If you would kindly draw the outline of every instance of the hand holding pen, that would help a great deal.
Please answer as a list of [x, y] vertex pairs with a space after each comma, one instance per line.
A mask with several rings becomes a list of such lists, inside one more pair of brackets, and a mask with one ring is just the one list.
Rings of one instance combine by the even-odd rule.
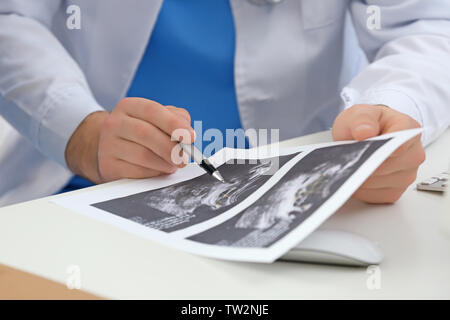
[[200, 150], [199, 150], [192, 144], [188, 145], [180, 142], [179, 144], [183, 151], [187, 153], [193, 160], [196, 163], [202, 168], [209, 174], [213, 177], [220, 181], [220, 182], [225, 183], [224, 179], [218, 170], [212, 165], [208, 159], [204, 157]]

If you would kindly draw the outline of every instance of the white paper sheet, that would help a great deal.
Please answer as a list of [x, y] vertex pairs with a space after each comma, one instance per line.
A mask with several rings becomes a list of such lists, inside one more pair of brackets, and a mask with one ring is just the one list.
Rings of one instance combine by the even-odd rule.
[[[64, 207], [163, 244], [196, 254], [219, 259], [259, 262], [273, 262], [304, 239], [338, 209], [376, 169], [389, 155], [405, 142], [420, 133], [420, 128], [381, 136], [361, 142], [336, 142], [279, 150], [267, 150], [261, 156], [261, 149], [245, 150], [223, 149], [209, 159], [217, 166], [228, 183], [221, 184], [193, 163], [171, 175], [143, 180], [130, 180], [124, 183], [86, 192], [55, 198], [54, 202]], [[274, 156], [281, 166], [274, 174], [266, 175], [271, 169], [271, 163], [263, 160]], [[234, 158], [246, 163], [228, 163]]]

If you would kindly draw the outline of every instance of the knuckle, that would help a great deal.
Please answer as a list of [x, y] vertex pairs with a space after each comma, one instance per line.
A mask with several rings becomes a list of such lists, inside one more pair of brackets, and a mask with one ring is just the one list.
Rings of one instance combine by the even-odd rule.
[[113, 112], [122, 112], [127, 109], [129, 105], [133, 102], [133, 98], [127, 97], [122, 99], [117, 103], [117, 104], [115, 108], [114, 107]]
[[133, 100], [134, 99], [130, 97], [126, 97], [124, 98], [119, 101], [119, 105], [122, 106], [130, 104]]
[[190, 123], [191, 121], [191, 117], [189, 113], [186, 109], [182, 108], [179, 108], [180, 110], [185, 116], [188, 120]]
[[172, 105], [167, 105], [166, 108], [167, 109], [171, 111], [179, 111], [177, 110], [182, 109]]
[[113, 130], [117, 128], [120, 124], [120, 118], [113, 115], [111, 115], [107, 117], [103, 123], [104, 128], [108, 130]]
[[145, 109], [148, 114], [149, 112], [149, 115], [152, 115], [155, 111], [163, 108], [164, 107], [160, 104], [152, 100], [149, 100], [145, 99], [144, 102]]
[[169, 129], [170, 133], [170, 134], [177, 129], [183, 128], [184, 127], [183, 124], [178, 117], [174, 115], [170, 115], [167, 120], [167, 125]]
[[144, 123], [139, 123], [135, 125], [134, 131], [137, 139], [142, 140], [142, 139], [146, 139], [148, 135], [148, 126]]

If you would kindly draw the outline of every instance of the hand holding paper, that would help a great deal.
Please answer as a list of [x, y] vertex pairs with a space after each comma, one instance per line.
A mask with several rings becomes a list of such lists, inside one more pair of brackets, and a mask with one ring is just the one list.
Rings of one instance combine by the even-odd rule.
[[[398, 200], [403, 193], [416, 179], [418, 167], [425, 159], [425, 152], [421, 142], [420, 135], [413, 138], [404, 144], [391, 155], [371, 176], [355, 193], [353, 197], [369, 203], [392, 203]], [[409, 129], [420, 128], [420, 124], [416, 121], [407, 115], [381, 105], [356, 105], [351, 108], [345, 110], [337, 117], [333, 126], [333, 136], [334, 140], [362, 140], [383, 134]]]
[[[333, 142], [319, 145], [313, 145], [281, 150], [275, 154], [265, 153], [263, 157], [254, 150], [234, 149], [223, 149], [208, 159], [227, 177], [226, 184], [212, 178], [196, 165], [189, 165], [173, 174], [144, 180], [132, 180], [99, 189], [56, 198], [55, 202], [68, 208], [163, 244], [193, 253], [210, 257], [242, 261], [273, 262], [299, 243], [342, 206], [370, 175], [399, 147], [421, 133], [420, 129], [396, 132], [362, 141]], [[274, 173], [271, 167], [274, 162], [280, 165]], [[245, 160], [238, 163], [234, 159]]]

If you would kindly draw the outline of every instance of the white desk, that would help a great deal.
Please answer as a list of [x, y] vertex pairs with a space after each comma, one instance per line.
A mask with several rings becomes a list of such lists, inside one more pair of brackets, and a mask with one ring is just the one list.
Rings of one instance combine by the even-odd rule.
[[[49, 201], [52, 197], [44, 198], [0, 209], [0, 263], [63, 283], [68, 277], [66, 270], [69, 265], [78, 265], [81, 269], [81, 289], [106, 298], [206, 299], [281, 299], [328, 298], [450, 298], [450, 238], [440, 230], [440, 215], [444, 212], [441, 195], [416, 191], [412, 186], [396, 205], [369, 205], [351, 200], [325, 223], [326, 227], [357, 232], [380, 242], [386, 258], [380, 266], [381, 274], [381, 289], [369, 290], [365, 284], [369, 275], [364, 268], [354, 268], [280, 262], [268, 265], [247, 263], [236, 263], [203, 258], [174, 250], [141, 238], [57, 206]], [[448, 168], [450, 156], [450, 129], [427, 150], [427, 160], [420, 169], [419, 179], [426, 178]], [[285, 142], [290, 145], [322, 142], [330, 139], [329, 133], [322, 133]], [[76, 192], [90, 192], [86, 189]]]

